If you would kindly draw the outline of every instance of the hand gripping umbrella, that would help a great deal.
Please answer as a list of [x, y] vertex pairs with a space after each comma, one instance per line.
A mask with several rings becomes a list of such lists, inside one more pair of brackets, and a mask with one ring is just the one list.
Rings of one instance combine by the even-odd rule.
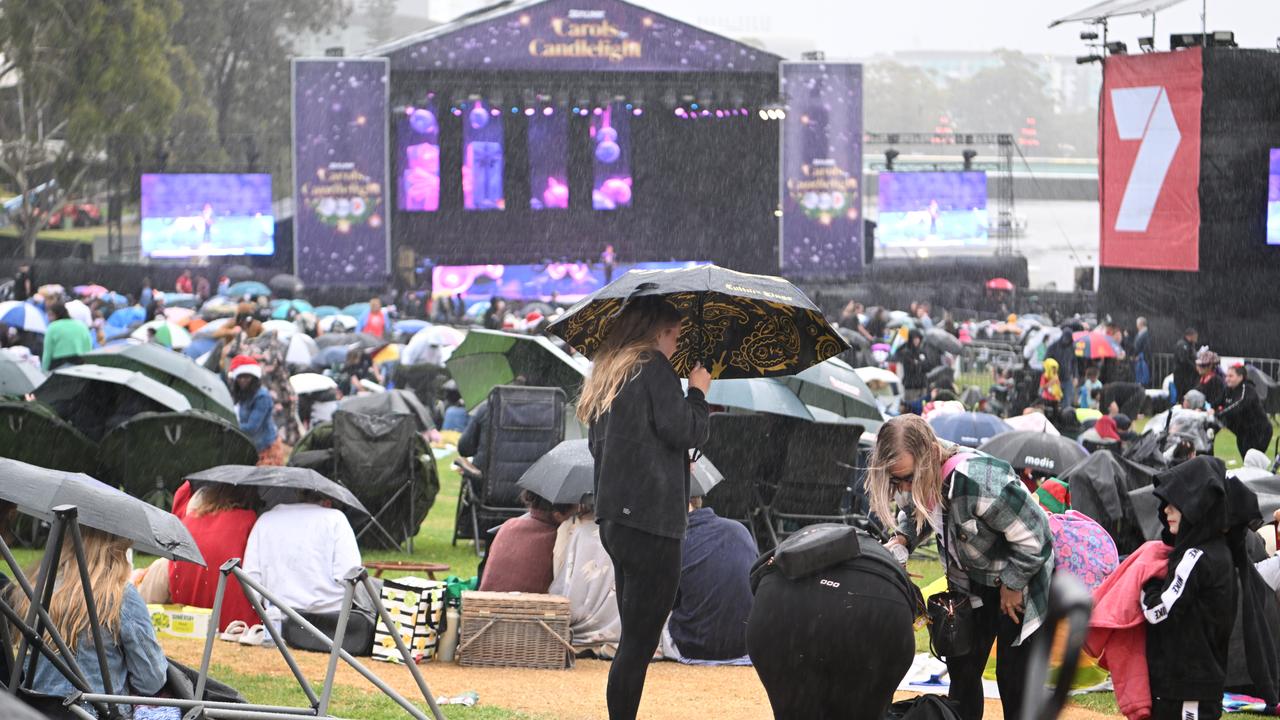
[[792, 375], [847, 350], [849, 345], [798, 288], [782, 278], [736, 272], [712, 265], [673, 270], [631, 271], [577, 303], [548, 328], [550, 332], [560, 337], [590, 359], [611, 331], [613, 321], [629, 301], [644, 296], [662, 296], [685, 317], [677, 352], [670, 360], [679, 375], [685, 378], [696, 363], [701, 361], [714, 378], [724, 379]]

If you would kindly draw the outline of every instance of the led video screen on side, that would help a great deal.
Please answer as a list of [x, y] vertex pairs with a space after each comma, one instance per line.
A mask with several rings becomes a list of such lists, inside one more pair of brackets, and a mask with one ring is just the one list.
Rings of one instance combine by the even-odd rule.
[[1280, 148], [1271, 148], [1270, 153], [1270, 162], [1268, 192], [1267, 219], [1267, 245], [1280, 245]]
[[878, 202], [879, 214], [876, 232], [877, 242], [883, 247], [933, 247], [986, 245], [988, 238], [987, 179], [985, 172], [883, 172], [879, 174]]
[[271, 174], [142, 174], [141, 179], [141, 249], [146, 256], [179, 258], [198, 256], [271, 255], [275, 252], [274, 236], [275, 224], [272, 207]]

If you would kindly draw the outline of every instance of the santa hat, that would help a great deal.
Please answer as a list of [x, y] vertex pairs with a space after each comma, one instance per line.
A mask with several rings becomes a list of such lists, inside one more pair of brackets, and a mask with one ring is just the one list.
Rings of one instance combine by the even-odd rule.
[[232, 359], [230, 364], [229, 375], [233, 379], [243, 375], [249, 375], [256, 378], [261, 378], [262, 374], [261, 366], [258, 361], [251, 357], [246, 355], [238, 355]]

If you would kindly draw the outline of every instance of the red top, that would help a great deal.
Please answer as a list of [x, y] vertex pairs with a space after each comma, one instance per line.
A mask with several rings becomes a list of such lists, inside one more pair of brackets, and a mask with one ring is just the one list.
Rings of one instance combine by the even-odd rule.
[[184, 276], [180, 276], [175, 283], [175, 288], [178, 293], [190, 294], [193, 292], [192, 281], [190, 277]]
[[364, 332], [375, 337], [382, 338], [385, 333], [385, 318], [382, 312], [370, 312], [366, 322]]
[[189, 481], [185, 481], [177, 490], [174, 495], [172, 506], [172, 513], [180, 519], [184, 517], [186, 513], [187, 506], [193, 494], [193, 490]]
[[549, 513], [535, 511], [522, 516], [509, 519], [502, 524], [489, 549], [480, 587], [480, 591], [546, 593], [553, 579], [553, 555], [558, 525]]
[[[204, 608], [213, 608], [221, 565], [231, 558], [243, 558], [249, 535], [258, 517], [252, 510], [236, 509], [197, 517], [187, 516], [181, 520], [193, 537], [207, 564], [207, 569], [191, 563], [175, 561], [170, 564], [170, 594], [172, 602]], [[219, 630], [223, 630], [233, 621], [242, 620], [251, 626], [261, 622], [246, 598], [239, 583], [230, 577], [227, 584]]]

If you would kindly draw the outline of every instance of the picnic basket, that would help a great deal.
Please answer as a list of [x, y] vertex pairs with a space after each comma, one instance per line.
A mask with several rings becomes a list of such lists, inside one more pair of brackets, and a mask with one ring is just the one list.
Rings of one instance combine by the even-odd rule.
[[567, 598], [543, 594], [467, 591], [462, 593], [462, 608], [458, 652], [459, 663], [464, 666], [509, 667], [556, 669], [572, 668], [574, 659], [570, 627], [570, 605]]

